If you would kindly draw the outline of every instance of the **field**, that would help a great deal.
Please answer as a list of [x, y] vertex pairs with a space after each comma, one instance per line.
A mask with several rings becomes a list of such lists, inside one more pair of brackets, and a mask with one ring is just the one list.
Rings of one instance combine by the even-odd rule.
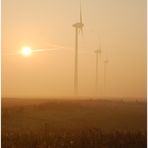
[[132, 102], [101, 100], [93, 100], [89, 99], [85, 100], [64, 100], [50, 99], [52, 100], [44, 99], [43, 100], [39, 99], [34, 100], [32, 99], [2, 99], [2, 147], [5, 148], [80, 148], [111, 148], [121, 147], [138, 148], [146, 148], [146, 134], [147, 124], [146, 103], [142, 102]]

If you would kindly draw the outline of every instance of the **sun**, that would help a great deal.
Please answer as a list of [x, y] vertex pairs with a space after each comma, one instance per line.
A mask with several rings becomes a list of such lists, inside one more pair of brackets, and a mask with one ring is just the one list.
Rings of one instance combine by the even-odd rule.
[[21, 54], [24, 56], [30, 56], [32, 53], [32, 49], [29, 47], [23, 47], [21, 51]]

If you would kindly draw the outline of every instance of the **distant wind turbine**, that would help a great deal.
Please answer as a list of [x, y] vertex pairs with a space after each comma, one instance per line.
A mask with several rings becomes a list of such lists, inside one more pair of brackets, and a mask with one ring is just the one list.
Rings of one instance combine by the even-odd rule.
[[99, 81], [98, 77], [99, 71], [99, 62], [98, 64], [99, 56], [100, 54], [100, 67], [101, 65], [101, 53], [102, 55], [101, 45], [98, 46], [100, 46], [99, 49], [95, 50], [96, 58], [96, 84], [95, 89], [96, 87], [96, 97], [98, 97], [98, 88], [99, 84], [98, 86], [99, 82], [97, 81]]
[[78, 93], [78, 33], [81, 31], [83, 34], [83, 29], [84, 25], [82, 19], [82, 15], [81, 4], [81, 0], [80, 3], [80, 22], [78, 22], [74, 24], [73, 25], [74, 29], [75, 27], [75, 55], [74, 59], [75, 57], [74, 61], [75, 59], [74, 72], [74, 94], [77, 95]]
[[104, 94], [105, 92], [104, 96], [107, 92], [107, 80], [106, 82], [107, 76], [107, 66], [109, 62], [107, 58], [105, 61], [104, 59]]

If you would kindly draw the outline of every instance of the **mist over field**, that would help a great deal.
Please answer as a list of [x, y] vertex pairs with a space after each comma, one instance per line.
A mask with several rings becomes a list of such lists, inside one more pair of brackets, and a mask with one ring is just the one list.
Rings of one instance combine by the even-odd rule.
[[147, 67], [146, 46], [146, 0], [92, 0], [94, 1], [86, 0], [42, 0], [2, 0], [2, 85], [2, 110], [2, 133], [2, 147], [5, 148], [146, 148], [147, 144], [147, 87], [146, 83], [147, 79], [146, 72]]
[[[127, 98], [131, 99], [136, 98], [141, 99], [146, 98], [146, 0], [123, 0], [119, 1], [115, 0], [108, 1], [100, 0], [88, 1], [90, 0], [81, 1], [81, 18], [80, 15], [80, 0], [75, 1], [71, 0], [54, 1], [48, 0], [41, 1], [37, 0], [6, 0], [2, 0], [2, 97], [16, 98], [39, 98], [60, 97], [62, 96], [67, 97], [74, 96], [73, 89], [74, 89], [75, 53], [75, 36], [76, 28], [72, 25], [79, 23], [78, 30], [78, 63], [77, 68], [79, 96], [89, 97], [96, 96], [96, 52], [98, 49], [98, 96], [103, 98], [107, 97], [112, 98]], [[32, 53], [29, 57], [22, 55], [21, 51], [23, 48], [32, 49]]]
[[[35, 100], [33, 99], [16, 99], [2, 99], [2, 145], [5, 146], [13, 147], [14, 144], [17, 148], [21, 145], [22, 141], [27, 148], [33, 144], [35, 148], [40, 145], [43, 147], [47, 146], [56, 147], [84, 147], [89, 146], [95, 147], [102, 146], [103, 148], [103, 145], [108, 147], [113, 146], [129, 146], [137, 148], [140, 146], [141, 148], [146, 147], [146, 131], [147, 127], [146, 114], [146, 102], [131, 102], [107, 100], [90, 100], [92, 99], [84, 100], [67, 100], [63, 98], [63, 100], [47, 99], [44, 100], [40, 99]], [[26, 139], [23, 138], [25, 135], [31, 138], [27, 145], [25, 143]], [[116, 139], [120, 138], [120, 142], [118, 141], [114, 142], [114, 138]], [[14, 140], [18, 137], [18, 139]]]

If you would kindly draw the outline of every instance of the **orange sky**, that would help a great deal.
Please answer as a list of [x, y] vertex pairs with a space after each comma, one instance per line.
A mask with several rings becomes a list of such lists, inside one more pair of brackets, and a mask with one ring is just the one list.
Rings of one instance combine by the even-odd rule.
[[[71, 26], [79, 20], [79, 0], [74, 1], [72, 0], [53, 0], [55, 1], [47, 0], [2, 0], [2, 97], [39, 97], [62, 96], [69, 96], [73, 94], [73, 75], [74, 53], [74, 28]], [[104, 59], [108, 58], [109, 61], [107, 71], [107, 86], [105, 96], [112, 97], [117, 97], [142, 98], [146, 97], [146, 0], [95, 0], [83, 0], [83, 6], [84, 34], [79, 36], [79, 40], [80, 44], [79, 49], [79, 95], [88, 96], [95, 96], [95, 56], [94, 52], [99, 46], [99, 42], [101, 42], [102, 48], [102, 53], [101, 64], [99, 64], [99, 95], [104, 97], [103, 78]], [[34, 49], [44, 48], [55, 50], [34, 53], [29, 57], [24, 57], [20, 55], [16, 54], [23, 46], [29, 46]]]

